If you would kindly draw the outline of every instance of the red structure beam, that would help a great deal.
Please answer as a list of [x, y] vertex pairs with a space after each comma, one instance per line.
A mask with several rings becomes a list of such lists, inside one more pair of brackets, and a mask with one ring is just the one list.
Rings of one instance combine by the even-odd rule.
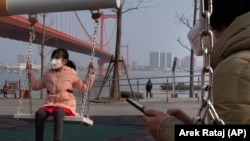
[[[92, 49], [92, 44], [86, 42], [75, 38], [66, 34], [62, 32], [46, 26], [46, 37], [49, 39], [45, 41], [45, 45], [48, 46], [57, 48], [59, 47], [64, 48], [70, 51], [91, 55]], [[30, 34], [29, 32], [30, 22], [25, 18], [21, 16], [10, 16], [8, 17], [0, 17], [0, 37], [12, 39], [21, 41], [28, 42]], [[95, 57], [106, 60], [109, 60], [112, 55], [111, 53], [101, 49], [100, 47], [96, 47], [95, 50]], [[43, 28], [41, 23], [36, 23], [34, 29], [35, 27], [36, 38], [34, 42], [35, 43], [40, 44], [42, 40], [42, 32]]]

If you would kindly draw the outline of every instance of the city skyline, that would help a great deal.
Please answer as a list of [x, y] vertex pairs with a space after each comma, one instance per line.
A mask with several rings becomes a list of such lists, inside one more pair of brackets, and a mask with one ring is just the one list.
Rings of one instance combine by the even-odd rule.
[[[141, 66], [155, 68], [162, 68], [162, 69], [166, 68], [170, 68], [172, 67], [172, 63], [174, 56], [173, 52], [161, 51], [152, 51], [148, 53], [148, 63], [144, 64], [146, 65], [141, 65], [137, 63], [139, 62], [134, 61], [130, 64], [132, 64], [136, 63], [136, 66]], [[16, 61], [12, 62], [5, 62], [5, 63], [0, 61], [0, 64], [12, 64], [10, 65], [21, 63], [19, 64], [24, 64], [26, 63], [28, 59], [28, 55], [26, 54], [17, 54], [16, 59]], [[190, 55], [187, 55], [179, 59], [177, 56], [179, 67], [189, 68], [190, 66]], [[200, 65], [197, 66], [197, 63], [199, 63], [196, 56], [194, 56], [194, 67], [200, 67], [202, 66]], [[48, 66], [50, 62], [50, 59], [46, 58], [48, 59], [45, 59], [45, 65]], [[74, 60], [74, 59], [70, 61], [72, 61], [77, 65], [81, 64], [80, 63], [79, 60]], [[31, 63], [35, 64], [39, 64], [41, 63], [35, 60], [37, 59], [30, 59], [33, 60]], [[159, 61], [154, 61], [154, 59], [152, 59], [152, 54], [157, 56], [154, 56], [156, 60], [159, 59]], [[81, 66], [80, 68], [82, 68]], [[164, 60], [166, 61], [163, 61]]]
[[[175, 57], [173, 53], [174, 52], [168, 51], [170, 52], [164, 51], [150, 51], [148, 55], [148, 64], [147, 64], [143, 67], [147, 67], [151, 69], [171, 69], [173, 64], [173, 61]], [[190, 55], [183, 56], [185, 57], [179, 58], [177, 56], [177, 68], [183, 68], [190, 69]], [[194, 68], [199, 67], [201, 67], [201, 65], [197, 65], [197, 58], [198, 57], [194, 56]], [[138, 63], [134, 62], [133, 65], [133, 67], [140, 66]]]

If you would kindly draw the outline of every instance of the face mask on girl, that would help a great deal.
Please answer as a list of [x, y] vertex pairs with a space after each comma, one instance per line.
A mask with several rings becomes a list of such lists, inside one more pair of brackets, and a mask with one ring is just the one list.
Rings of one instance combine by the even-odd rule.
[[52, 69], [57, 69], [61, 68], [63, 64], [61, 59], [52, 59], [51, 61], [51, 65]]

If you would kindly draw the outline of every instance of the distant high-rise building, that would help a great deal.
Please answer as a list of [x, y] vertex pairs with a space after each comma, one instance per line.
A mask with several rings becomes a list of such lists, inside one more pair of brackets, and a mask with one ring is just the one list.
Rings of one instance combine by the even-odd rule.
[[170, 69], [172, 68], [173, 60], [173, 53], [171, 52], [167, 52], [167, 58], [166, 67]]
[[153, 69], [161, 67], [160, 66], [160, 52], [158, 51], [152, 51], [151, 53], [150, 51], [149, 59], [150, 65], [149, 63], [150, 68], [154, 68]]
[[132, 69], [137, 69], [139, 65], [138, 62], [134, 61], [132, 63]]
[[190, 69], [190, 56], [185, 56], [184, 58], [183, 56], [182, 62], [182, 66], [180, 67]]
[[177, 59], [176, 68], [180, 69], [181, 67], [182, 69], [182, 59], [179, 58]]
[[162, 52], [164, 51], [160, 52], [160, 67], [161, 69], [165, 69], [167, 64], [167, 52]]
[[26, 63], [28, 59], [28, 55], [24, 55], [20, 54], [18, 55], [17, 56], [17, 63]]
[[[182, 62], [182, 66], [180, 67], [190, 69], [190, 64], [191, 60], [190, 62], [190, 56], [185, 56], [184, 58], [183, 56]], [[196, 66], [196, 57], [194, 57], [194, 69]]]

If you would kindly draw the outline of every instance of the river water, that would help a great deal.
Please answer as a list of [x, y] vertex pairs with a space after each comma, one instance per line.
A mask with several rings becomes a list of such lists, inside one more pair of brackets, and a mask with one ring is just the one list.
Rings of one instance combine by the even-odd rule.
[[[125, 72], [124, 74], [119, 77], [120, 81], [119, 80], [120, 86], [120, 91], [131, 91], [131, 87], [133, 92], [139, 92], [144, 94], [144, 97], [146, 92], [145, 87], [146, 82], [150, 79], [152, 80], [153, 86], [152, 92], [158, 95], [159, 96], [166, 97], [166, 93], [169, 93], [169, 90], [164, 90], [160, 87], [162, 83], [166, 82], [171, 83], [175, 82], [176, 83], [182, 82], [189, 83], [189, 76], [188, 72], [177, 72], [174, 74], [172, 72], [148, 71], [130, 71], [127, 76]], [[91, 97], [96, 97], [99, 93], [101, 98], [102, 97], [108, 97], [110, 93], [110, 88], [112, 77], [110, 73], [109, 79], [106, 80], [104, 86], [102, 86], [104, 76], [98, 76], [97, 74], [94, 84], [94, 86], [91, 91]], [[23, 89], [28, 87], [26, 76], [26, 72], [22, 72], [18, 73], [0, 73], [0, 87], [4, 87], [3, 86], [6, 80], [10, 82], [13, 82], [20, 81], [20, 88]], [[188, 97], [189, 95], [188, 91], [183, 91], [179, 92], [175, 92], [178, 93], [178, 97]], [[32, 97], [35, 98], [40, 98], [40, 91], [32, 91]], [[83, 79], [86, 73], [87, 72], [81, 71], [79, 71], [78, 73]], [[194, 79], [195, 83], [198, 83], [199, 79], [198, 78], [199, 73], [195, 74]], [[37, 78], [40, 78], [40, 74], [38, 72], [37, 74]], [[172, 78], [175, 74], [175, 79]], [[0, 95], [1, 98], [4, 95]], [[194, 93], [198, 93], [200, 92], [196, 92]], [[47, 94], [42, 94], [45, 95]]]

